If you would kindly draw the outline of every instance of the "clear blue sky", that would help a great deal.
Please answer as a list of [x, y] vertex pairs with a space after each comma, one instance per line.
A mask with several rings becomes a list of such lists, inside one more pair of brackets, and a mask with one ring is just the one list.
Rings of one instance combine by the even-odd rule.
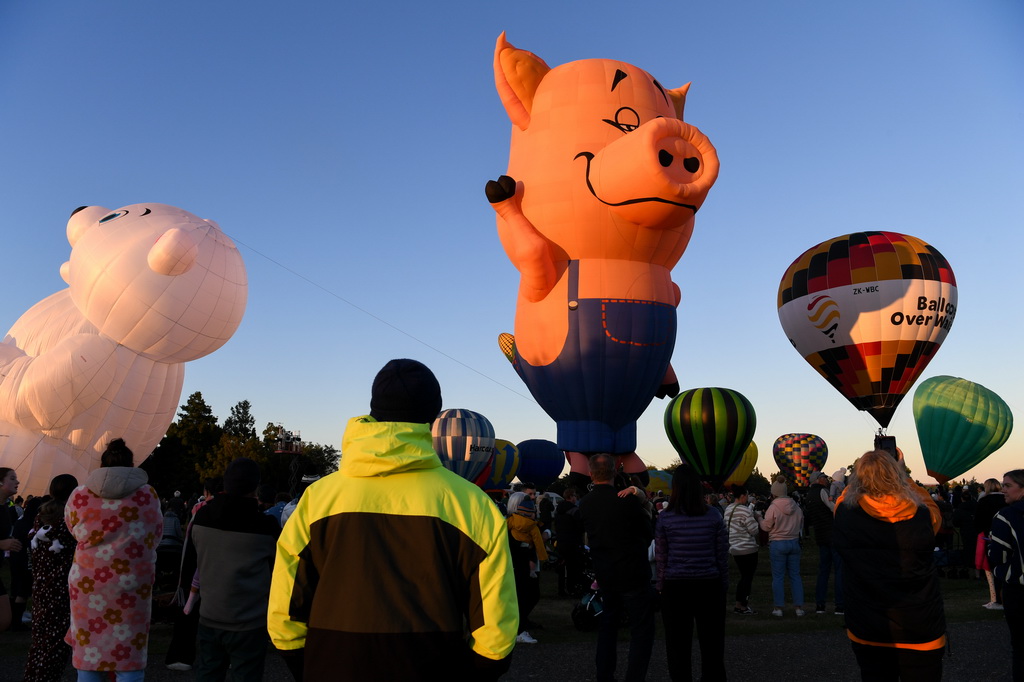
[[[646, 69], [668, 88], [692, 81], [685, 117], [709, 136], [721, 156], [721, 175], [697, 218], [693, 241], [672, 274], [683, 291], [674, 364], [683, 387], [724, 386], [744, 392], [757, 410], [761, 472], [776, 471], [770, 448], [777, 436], [793, 431], [818, 433], [831, 447], [827, 472], [850, 463], [870, 446], [876, 423], [847, 403], [791, 348], [775, 313], [778, 283], [791, 260], [820, 241], [854, 231], [882, 229], [908, 233], [930, 242], [949, 259], [958, 280], [960, 305], [955, 325], [922, 378], [950, 373], [996, 390], [1024, 420], [1019, 292], [1024, 179], [1024, 4], [1007, 0], [885, 2], [478, 2], [304, 3], [177, 0], [173, 2], [48, 0], [0, 2], [0, 176], [5, 294], [0, 299], [0, 326], [9, 327], [26, 308], [64, 286], [58, 271], [70, 251], [63, 231], [70, 210], [82, 204], [170, 203], [215, 221], [241, 245], [250, 282], [248, 313], [234, 338], [221, 350], [188, 366], [182, 399], [199, 390], [222, 420], [237, 401], [249, 399], [259, 429], [269, 420], [301, 432], [304, 439], [339, 446], [346, 418], [367, 412], [371, 377], [391, 357], [416, 357], [432, 367], [442, 383], [445, 406], [473, 409], [490, 418], [500, 439], [555, 438], [555, 429], [496, 347], [497, 334], [512, 329], [518, 275], [502, 252], [482, 186], [506, 169], [510, 124], [494, 90], [491, 55], [499, 32], [554, 65], [591, 56], [621, 59]], [[655, 401], [639, 423], [639, 455], [654, 466], [676, 459], [661, 427], [664, 401]], [[890, 427], [916, 476], [926, 478], [908, 396]], [[1023, 422], [1002, 450], [966, 475], [985, 478], [1022, 465]]]

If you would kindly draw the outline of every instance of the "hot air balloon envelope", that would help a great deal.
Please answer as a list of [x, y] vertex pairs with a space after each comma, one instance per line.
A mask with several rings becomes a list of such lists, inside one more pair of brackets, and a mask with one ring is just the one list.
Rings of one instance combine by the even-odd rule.
[[474, 482], [482, 475], [493, 457], [495, 434], [493, 427], [487, 418], [478, 413], [463, 409], [449, 409], [441, 412], [433, 423], [431, 430], [434, 448], [444, 466], [465, 479]]
[[928, 473], [942, 484], [968, 471], [1005, 444], [1012, 431], [1013, 419], [1009, 406], [994, 392], [981, 385], [964, 379], [947, 376], [936, 376], [924, 381], [915, 392], [913, 404], [916, 427]]
[[671, 401], [667, 407], [664, 420], [666, 432], [671, 443], [683, 460], [693, 466], [702, 478], [717, 484], [721, 484], [736, 467], [750, 444], [756, 428], [756, 415], [750, 402], [739, 392], [723, 388], [694, 388], [682, 392]]
[[797, 351], [854, 406], [871, 414], [881, 426], [887, 427], [896, 408], [941, 345], [953, 323], [957, 310], [957, 287], [951, 267], [939, 251], [922, 240], [903, 234], [879, 231], [854, 233], [829, 240], [807, 250], [788, 268], [779, 286], [778, 309], [781, 324]]
[[555, 443], [541, 439], [530, 439], [519, 443], [520, 465], [518, 477], [521, 482], [532, 482], [543, 490], [560, 476], [566, 462], [564, 454]]
[[803, 433], [784, 434], [777, 438], [773, 446], [773, 456], [781, 471], [798, 487], [805, 487], [809, 485], [809, 476], [814, 471], [822, 471], [828, 456], [828, 449], [826, 443], [818, 435]]
[[506, 440], [496, 439], [494, 456], [492, 462], [492, 469], [484, 487], [488, 491], [499, 491], [507, 489], [517, 474], [520, 466], [520, 456], [517, 446]]
[[727, 487], [733, 485], [744, 485], [757, 465], [758, 451], [756, 443], [751, 442], [734, 470], [729, 475], [723, 485]]

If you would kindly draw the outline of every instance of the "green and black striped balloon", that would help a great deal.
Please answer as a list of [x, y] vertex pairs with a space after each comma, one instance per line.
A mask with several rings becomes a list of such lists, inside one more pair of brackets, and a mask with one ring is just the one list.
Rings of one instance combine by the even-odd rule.
[[756, 414], [749, 400], [739, 392], [727, 388], [707, 387], [690, 389], [680, 393], [668, 404], [665, 415], [665, 427], [669, 440], [683, 461], [694, 467], [703, 479], [720, 485], [738, 465], [752, 440], [756, 426]]

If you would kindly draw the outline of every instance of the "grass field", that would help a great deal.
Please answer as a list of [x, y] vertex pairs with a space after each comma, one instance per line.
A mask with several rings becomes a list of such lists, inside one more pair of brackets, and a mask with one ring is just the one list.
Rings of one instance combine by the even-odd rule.
[[[826, 628], [843, 628], [843, 617], [833, 614], [833, 586], [830, 580], [827, 614], [819, 615], [814, 613], [815, 603], [814, 599], [818, 565], [818, 549], [812, 540], [804, 542], [801, 560], [801, 575], [804, 588], [806, 617], [798, 618], [794, 615], [788, 583], [786, 591], [787, 603], [783, 618], [771, 616], [772, 602], [770, 561], [767, 548], [761, 548], [750, 601], [751, 606], [757, 613], [747, 616], [732, 614], [736, 586], [739, 576], [734, 562], [730, 557], [730, 583], [726, 635], [754, 635], [787, 632], [808, 632]], [[575, 630], [570, 615], [576, 600], [557, 597], [557, 578], [553, 570], [544, 570], [541, 575], [541, 600], [531, 616], [531, 620], [542, 624], [545, 629], [531, 634], [546, 642], [577, 642], [592, 641], [592, 634]], [[993, 620], [1003, 622], [1003, 612], [984, 609], [981, 605], [989, 601], [987, 583], [982, 575], [981, 579], [940, 579], [947, 620], [951, 623], [957, 623]]]

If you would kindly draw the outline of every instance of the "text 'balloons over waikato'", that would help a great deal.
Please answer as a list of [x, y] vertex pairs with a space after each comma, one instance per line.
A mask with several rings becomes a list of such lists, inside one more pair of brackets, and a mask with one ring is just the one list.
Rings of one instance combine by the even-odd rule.
[[488, 419], [479, 413], [464, 409], [448, 409], [441, 412], [433, 423], [431, 429], [433, 445], [443, 465], [461, 477], [478, 484], [483, 484], [481, 477], [486, 475], [494, 453], [495, 437], [494, 428]]
[[935, 376], [923, 382], [914, 393], [913, 408], [918, 436], [928, 473], [940, 483], [944, 483], [968, 471], [1005, 444], [1012, 431], [1013, 419], [1009, 406], [994, 392], [981, 385], [964, 379], [948, 376]]
[[826, 443], [818, 435], [803, 433], [792, 433], [783, 435], [777, 438], [773, 446], [773, 456], [777, 464], [786, 477], [798, 487], [805, 487], [809, 485], [809, 476], [814, 471], [822, 471], [828, 456], [828, 449]]
[[703, 479], [720, 485], [737, 466], [752, 440], [756, 427], [756, 415], [750, 402], [739, 392], [724, 388], [694, 388], [682, 392], [671, 401], [665, 412], [664, 423], [669, 440], [684, 462], [690, 463]]
[[938, 250], [918, 238], [893, 232], [858, 232], [829, 240], [807, 250], [787, 270], [779, 286], [778, 311], [782, 327], [801, 356], [859, 410], [867, 411], [882, 427], [887, 427], [898, 405], [925, 368], [951, 329], [957, 310], [957, 283], [948, 262]]

